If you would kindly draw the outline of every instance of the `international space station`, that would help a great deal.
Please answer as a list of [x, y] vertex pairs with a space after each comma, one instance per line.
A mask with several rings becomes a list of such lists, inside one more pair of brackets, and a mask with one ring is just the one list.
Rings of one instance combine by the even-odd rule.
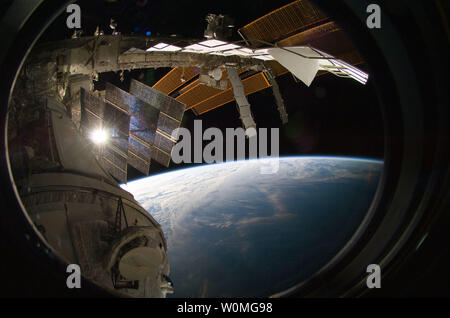
[[[327, 72], [365, 84], [369, 75], [354, 66], [362, 62], [351, 43], [340, 28], [306, 1], [298, 0], [274, 11], [237, 30], [242, 40], [229, 42], [228, 38], [233, 26], [229, 17], [218, 14], [208, 14], [204, 40], [125, 35], [114, 29], [111, 35], [101, 32], [82, 37], [75, 33], [73, 38], [40, 45], [30, 54], [17, 81], [11, 102], [8, 130], [11, 166], [19, 194], [35, 226], [65, 261], [80, 264], [84, 275], [106, 288], [115, 289], [132, 296], [145, 297], [162, 297], [173, 291], [167, 255], [167, 246], [161, 227], [129, 194], [118, 186], [118, 182], [127, 183], [127, 167], [131, 166], [148, 176], [152, 160], [169, 167], [173, 147], [177, 141], [171, 133], [181, 125], [184, 112], [191, 110], [198, 116], [234, 101], [244, 129], [256, 126], [247, 96], [271, 87], [282, 124], [288, 122], [288, 116], [276, 78], [289, 73], [298, 81], [309, 86], [317, 76]], [[152, 86], [132, 78], [128, 92], [106, 82], [104, 91], [94, 91], [94, 83], [101, 73], [126, 71], [163, 67], [173, 69]]]

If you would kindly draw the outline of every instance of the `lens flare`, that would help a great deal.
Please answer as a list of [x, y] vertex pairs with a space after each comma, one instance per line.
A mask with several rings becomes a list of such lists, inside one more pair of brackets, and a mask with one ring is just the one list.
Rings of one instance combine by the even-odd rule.
[[102, 144], [106, 143], [108, 139], [108, 135], [106, 131], [103, 129], [97, 129], [92, 132], [90, 138], [91, 136], [91, 140], [96, 144]]

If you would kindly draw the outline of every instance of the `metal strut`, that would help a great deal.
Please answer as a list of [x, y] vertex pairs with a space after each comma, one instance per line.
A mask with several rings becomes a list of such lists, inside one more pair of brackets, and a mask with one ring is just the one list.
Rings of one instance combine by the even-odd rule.
[[287, 124], [288, 120], [288, 115], [286, 111], [285, 105], [280, 91], [279, 86], [273, 75], [269, 71], [265, 71], [267, 72], [264, 72], [268, 80], [272, 87], [273, 92], [277, 106], [280, 116], [280, 118], [283, 124]]
[[227, 67], [227, 71], [228, 77], [231, 83], [235, 99], [238, 106], [238, 109], [242, 123], [247, 133], [247, 128], [255, 128], [253, 131], [256, 132], [256, 125], [250, 107], [250, 105], [246, 97], [244, 87], [238, 73], [238, 70], [235, 68]]
[[125, 212], [123, 204], [122, 199], [123, 198], [119, 197], [117, 207], [115, 219], [115, 224], [114, 229], [116, 233], [120, 233], [122, 230], [122, 214], [125, 221], [125, 225], [127, 229], [128, 225], [128, 223]]

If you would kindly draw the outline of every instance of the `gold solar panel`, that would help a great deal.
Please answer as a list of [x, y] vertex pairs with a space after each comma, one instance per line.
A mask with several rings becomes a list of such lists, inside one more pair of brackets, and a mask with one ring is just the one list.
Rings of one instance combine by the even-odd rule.
[[195, 77], [198, 73], [198, 67], [176, 67], [169, 72], [155, 84], [151, 87], [153, 88], [167, 95], [168, 95], [177, 89], [185, 83], [181, 81], [182, 75], [186, 81], [188, 81]]
[[183, 94], [193, 88], [199, 84], [199, 80], [197, 79], [193, 81], [189, 84], [179, 89], [178, 94], [179, 92], [179, 95]]
[[312, 41], [316, 39], [324, 36], [334, 32], [340, 31], [340, 28], [333, 22], [327, 22], [309, 29], [297, 33], [279, 41], [277, 44], [282, 47], [289, 46], [300, 46], [309, 44]]
[[304, 0], [300, 0], [291, 3], [269, 13], [245, 26], [239, 30], [254, 46], [263, 46], [264, 44], [260, 42], [251, 39], [258, 39], [267, 42], [274, 43], [292, 34], [300, 31], [322, 21], [327, 20], [327, 17], [309, 2]]
[[[215, 95], [219, 94], [224, 91], [219, 89], [210, 87], [204, 84], [199, 82], [201, 81], [197, 80], [181, 90], [182, 94], [175, 99], [186, 105], [186, 110], [190, 109], [205, 100]], [[227, 87], [231, 89], [231, 84], [228, 79], [226, 69], [223, 69], [223, 74], [222, 78], [227, 80]], [[240, 74], [244, 72], [244, 69], [239, 69], [238, 72]]]
[[230, 102], [234, 100], [234, 96], [232, 90], [228, 89], [215, 95], [197, 104], [197, 106], [193, 108], [196, 114], [200, 115]]
[[[353, 65], [361, 63], [362, 61], [357, 52], [350, 38], [346, 35], [344, 31], [337, 26], [332, 22], [328, 22], [301, 32], [300, 32], [278, 42], [277, 44], [282, 47], [287, 46], [295, 46], [310, 45], [318, 49], [326, 52]], [[351, 56], [353, 57], [349, 60], [343, 57]]]
[[[202, 114], [228, 103], [233, 101], [234, 99], [232, 88], [228, 88], [227, 90], [221, 91], [217, 94], [210, 97], [202, 101], [193, 107], [197, 114]], [[245, 94], [248, 95], [262, 90], [271, 86], [262, 72], [261, 72], [242, 80], [244, 88]]]
[[191, 89], [180, 95], [175, 99], [186, 105], [186, 110], [192, 108], [193, 106], [206, 99], [223, 91], [216, 88], [210, 87], [197, 81], [197, 84]]
[[273, 73], [274, 76], [276, 77], [280, 76], [289, 72], [289, 71], [278, 62], [274, 60], [272, 61], [268, 61], [268, 64]]
[[[362, 64], [362, 59], [357, 52], [351, 41], [341, 29], [333, 22], [327, 22], [322, 24], [295, 34], [280, 41], [276, 44], [282, 47], [291, 46], [311, 45], [349, 63], [353, 65]], [[288, 73], [289, 71], [276, 61], [268, 61], [268, 63], [273, 72], [275, 77]], [[328, 72], [319, 72], [318, 76]]]

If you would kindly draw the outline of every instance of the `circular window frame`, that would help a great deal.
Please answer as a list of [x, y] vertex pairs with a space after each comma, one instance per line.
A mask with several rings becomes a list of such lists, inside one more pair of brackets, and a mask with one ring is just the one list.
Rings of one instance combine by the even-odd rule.
[[[445, 118], [449, 118], [445, 103], [444, 70], [439, 68], [437, 56], [446, 49], [438, 43], [439, 33], [425, 39], [423, 33], [416, 34], [415, 50], [411, 50], [412, 43], [406, 43], [403, 36], [413, 29], [425, 32], [431, 29], [422, 3], [404, 4], [406, 9], [380, 0], [382, 11], [382, 29], [370, 29], [365, 26], [366, 8], [370, 1], [348, 0], [331, 1], [311, 0], [350, 35], [365, 61], [378, 95], [383, 112], [385, 127], [385, 164], [380, 184], [367, 217], [354, 236], [335, 258], [309, 279], [275, 296], [353, 296], [362, 295], [369, 291], [365, 285], [367, 264], [376, 263], [383, 268], [383, 279], [396, 272], [416, 249], [431, 226], [439, 220], [439, 227], [443, 229], [450, 224], [450, 217], [442, 218], [442, 212], [449, 208], [448, 189], [449, 175], [446, 136], [449, 130], [445, 125]], [[15, 0], [2, 18], [2, 37], [5, 49], [0, 53], [3, 80], [0, 87], [2, 131], [1, 172], [2, 191], [0, 199], [5, 208], [0, 220], [2, 233], [15, 245], [6, 254], [12, 259], [18, 254], [23, 265], [25, 279], [31, 290], [40, 291], [43, 272], [52, 272], [46, 276], [51, 295], [68, 294], [65, 282], [67, 266], [45, 242], [28, 217], [13, 185], [7, 153], [6, 131], [7, 107], [18, 71], [35, 42], [44, 31], [71, 1]], [[111, 294], [88, 280], [83, 280], [82, 296], [106, 296]], [[416, 64], [425, 59], [428, 67], [435, 66], [431, 74]], [[424, 81], [422, 75], [431, 75], [432, 84]], [[20, 293], [24, 288], [15, 290], [12, 284], [13, 293]], [[430, 105], [426, 103], [428, 97], [435, 102]], [[26, 264], [33, 264], [33, 268], [26, 270]]]

